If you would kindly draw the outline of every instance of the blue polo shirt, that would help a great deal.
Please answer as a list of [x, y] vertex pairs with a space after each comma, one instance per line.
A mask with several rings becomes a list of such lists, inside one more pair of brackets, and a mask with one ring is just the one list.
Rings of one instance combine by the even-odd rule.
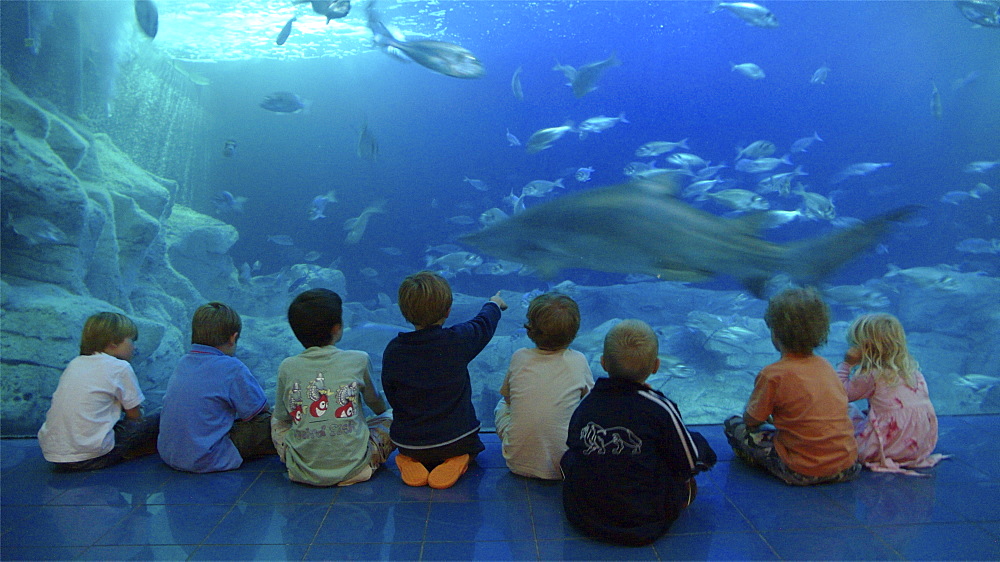
[[265, 394], [259, 383], [241, 361], [210, 346], [193, 344], [191, 350], [182, 358], [168, 384], [163, 403], [158, 441], [158, 451], [163, 461], [175, 469], [198, 473], [230, 470], [240, 467], [243, 459], [229, 437], [230, 430], [237, 419], [249, 419], [264, 410], [267, 405]]

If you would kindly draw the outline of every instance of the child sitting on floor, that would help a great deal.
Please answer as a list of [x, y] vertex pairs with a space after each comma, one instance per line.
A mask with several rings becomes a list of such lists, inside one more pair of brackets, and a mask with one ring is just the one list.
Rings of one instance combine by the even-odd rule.
[[415, 328], [414, 332], [401, 333], [388, 344], [383, 355], [382, 383], [394, 415], [390, 438], [399, 450], [395, 460], [405, 484], [412, 486], [428, 486], [438, 489], [450, 488], [466, 470], [471, 459], [485, 449], [479, 437], [480, 425], [472, 401], [472, 389], [468, 365], [492, 339], [503, 310], [507, 308], [499, 293], [490, 298], [472, 320], [444, 328], [443, 324], [451, 312], [452, 290], [444, 278], [432, 271], [422, 271], [405, 278], [398, 291], [400, 312]]
[[676, 404], [644, 383], [660, 367], [657, 336], [645, 322], [625, 319], [610, 330], [605, 339], [601, 364], [610, 377], [598, 379], [592, 391], [581, 401], [570, 422], [567, 443], [569, 448], [560, 462], [564, 473], [563, 503], [567, 520], [586, 535], [609, 542], [631, 545], [649, 544], [663, 535], [684, 509], [692, 503], [696, 494], [695, 474], [710, 468], [716, 463], [716, 455], [702, 435], [686, 429]]
[[[782, 354], [780, 360], [765, 367], [758, 373], [743, 416], [733, 416], [725, 421], [724, 430], [736, 456], [753, 465], [762, 467], [788, 484], [805, 485], [853, 480], [860, 473], [861, 465], [857, 461], [857, 445], [853, 436], [853, 426], [847, 412], [848, 403], [846, 393], [830, 363], [812, 351], [825, 342], [829, 329], [829, 310], [814, 288], [792, 288], [781, 292], [770, 300], [765, 316], [775, 348]], [[775, 430], [757, 431], [771, 417]]]
[[508, 371], [500, 389], [501, 398], [495, 410], [495, 427], [502, 444], [502, 452], [510, 470], [518, 475], [553, 480], [563, 479], [559, 464], [566, 447], [566, 436], [570, 418], [580, 401], [595, 384], [586, 357], [580, 352], [568, 349], [579, 329], [580, 315], [577, 303], [570, 297], [554, 293], [547, 293], [532, 299], [527, 312], [527, 335], [538, 347], [519, 349], [513, 354]]
[[[290, 480], [317, 486], [347, 485], [368, 480], [393, 450], [388, 434], [392, 418], [384, 399], [371, 380], [371, 364], [367, 352], [338, 349], [335, 345], [343, 335], [341, 296], [331, 290], [320, 288], [303, 292], [294, 299], [288, 310], [288, 321], [297, 339], [306, 349], [298, 355], [284, 359], [279, 368], [272, 424], [272, 437], [279, 456], [286, 465]], [[366, 420], [360, 398], [377, 414]]]
[[133, 457], [154, 452], [159, 423], [159, 415], [143, 417], [140, 407], [144, 396], [129, 361], [133, 358], [138, 331], [133, 321], [123, 314], [103, 311], [88, 318], [82, 332], [79, 356], [71, 361], [61, 375], [45, 420], [38, 433], [39, 443], [45, 458], [59, 471], [80, 471], [104, 468]]
[[[933, 453], [938, 437], [938, 425], [934, 407], [930, 400], [926, 382], [917, 363], [908, 352], [905, 331], [897, 318], [889, 314], [867, 314], [854, 320], [847, 332], [847, 340], [850, 347], [836, 371], [844, 385], [850, 401], [868, 399], [869, 408], [865, 422], [856, 435], [860, 460], [873, 471], [920, 475], [908, 468], [932, 467], [947, 456]], [[856, 367], [854, 377], [850, 376], [851, 370]]]
[[231, 307], [219, 302], [211, 302], [198, 308], [192, 318], [192, 348], [181, 359], [168, 383], [163, 402], [158, 449], [163, 462], [178, 470], [199, 473], [233, 470], [241, 466], [244, 461], [256, 457], [276, 454], [270, 433], [270, 416], [264, 391], [247, 366], [234, 356], [242, 329], [241, 317]]

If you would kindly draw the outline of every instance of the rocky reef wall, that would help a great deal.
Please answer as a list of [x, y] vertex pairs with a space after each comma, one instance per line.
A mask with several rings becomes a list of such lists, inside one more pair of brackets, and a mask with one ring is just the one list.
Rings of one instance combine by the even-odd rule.
[[[288, 300], [287, 284], [241, 279], [227, 252], [239, 237], [234, 227], [175, 203], [178, 184], [143, 170], [105, 136], [26, 96], [3, 74], [0, 132], [0, 201], [3, 211], [0, 269], [0, 433], [5, 436], [34, 434], [42, 422], [62, 369], [78, 352], [80, 332], [87, 317], [101, 311], [119, 311], [131, 317], [139, 327], [138, 351], [132, 363], [152, 409], [158, 407], [168, 379], [179, 357], [187, 350], [193, 309], [213, 299], [231, 303], [243, 316], [248, 330], [261, 335], [241, 339], [240, 357], [255, 371], [269, 375], [271, 388], [278, 363], [298, 346], [282, 317]], [[286, 275], [308, 276], [308, 287], [324, 286], [345, 293], [343, 274], [337, 271], [302, 265]]]

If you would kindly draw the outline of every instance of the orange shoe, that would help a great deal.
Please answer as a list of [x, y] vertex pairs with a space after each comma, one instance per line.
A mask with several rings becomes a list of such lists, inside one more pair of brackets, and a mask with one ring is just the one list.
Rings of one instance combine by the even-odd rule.
[[416, 487], [427, 486], [429, 473], [423, 464], [407, 456], [401, 454], [397, 454], [396, 459], [396, 464], [400, 471], [402, 479], [406, 485]]
[[430, 487], [436, 489], [444, 489], [449, 488], [455, 484], [461, 475], [465, 473], [471, 459], [469, 454], [464, 454], [459, 456], [450, 458], [445, 461], [433, 469], [427, 478], [427, 482]]

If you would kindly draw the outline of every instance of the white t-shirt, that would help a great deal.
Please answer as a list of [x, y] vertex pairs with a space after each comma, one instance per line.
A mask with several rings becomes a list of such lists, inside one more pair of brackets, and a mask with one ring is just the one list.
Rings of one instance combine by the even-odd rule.
[[46, 460], [59, 463], [83, 461], [102, 456], [111, 451], [114, 446], [114, 425], [119, 421], [122, 411], [136, 407], [143, 402], [144, 397], [132, 368], [128, 362], [103, 353], [78, 357], [69, 363], [61, 376], [45, 421], [38, 433], [39, 443]]
[[566, 449], [568, 427], [572, 415], [583, 396], [593, 387], [594, 383], [587, 359], [582, 353], [568, 349], [557, 351], [522, 348], [514, 353], [500, 392], [510, 405], [510, 423], [503, 448], [503, 454], [511, 471], [517, 474], [546, 479], [562, 479], [559, 461]]

